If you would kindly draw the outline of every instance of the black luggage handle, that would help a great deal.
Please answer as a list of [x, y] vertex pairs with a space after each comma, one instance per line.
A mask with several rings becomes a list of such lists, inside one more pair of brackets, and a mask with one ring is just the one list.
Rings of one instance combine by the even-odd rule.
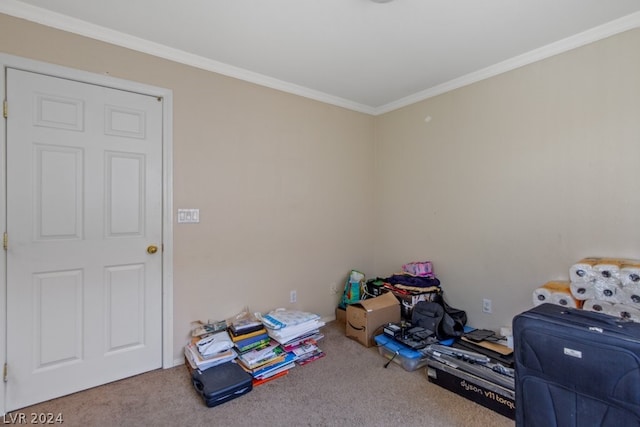
[[[633, 324], [634, 322], [630, 320], [619, 318], [602, 313], [585, 310], [577, 309], [567, 310], [561, 312], [562, 314], [567, 315], [575, 316], [583, 319], [592, 320], [597, 320], [601, 322], [604, 326], [608, 326], [617, 328], [621, 328], [625, 325]], [[597, 327], [595, 324], [591, 327]]]

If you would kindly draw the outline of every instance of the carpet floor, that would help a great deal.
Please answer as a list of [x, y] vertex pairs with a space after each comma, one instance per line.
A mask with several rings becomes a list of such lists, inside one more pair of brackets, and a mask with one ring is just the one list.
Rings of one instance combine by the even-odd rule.
[[28, 423], [33, 416], [59, 415], [65, 426], [226, 426], [374, 426], [501, 427], [514, 426], [514, 421], [428, 381], [425, 368], [409, 372], [394, 362], [385, 367], [387, 359], [381, 356], [376, 348], [367, 348], [344, 335], [344, 325], [334, 320], [321, 329], [325, 336], [318, 345], [327, 355], [307, 365], [294, 368], [287, 375], [256, 387], [246, 395], [209, 409], [193, 388], [187, 368], [183, 366], [153, 371], [31, 406], [5, 415], [5, 423], [23, 413]]

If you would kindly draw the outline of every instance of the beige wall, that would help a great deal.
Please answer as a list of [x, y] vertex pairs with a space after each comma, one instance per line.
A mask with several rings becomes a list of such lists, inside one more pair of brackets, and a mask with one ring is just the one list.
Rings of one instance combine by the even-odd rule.
[[[174, 97], [174, 208], [200, 208], [201, 223], [196, 225], [174, 224], [174, 357], [179, 360], [192, 320], [222, 319], [235, 314], [247, 306], [254, 311], [265, 311], [279, 307], [292, 307], [315, 312], [327, 318], [332, 317], [340, 295], [330, 294], [330, 285], [342, 286], [350, 268], [372, 271], [373, 141], [373, 117], [244, 82], [52, 29], [0, 14], [0, 52], [66, 66], [171, 89]], [[289, 290], [297, 290], [298, 304], [289, 305]]]
[[[467, 311], [472, 325], [495, 328], [510, 324], [512, 316], [532, 306], [532, 291], [550, 279], [568, 279], [569, 267], [584, 256], [640, 257], [640, 29], [621, 34], [398, 110], [376, 119], [376, 212], [378, 216], [375, 252], [375, 274], [386, 274], [408, 260], [431, 259], [450, 303]], [[493, 299], [493, 314], [482, 314], [482, 298]]]
[[[598, 255], [640, 258], [640, 195], [640, 77], [640, 29], [625, 33], [375, 118], [26, 22], [0, 14], [0, 52], [12, 54], [168, 88], [174, 91], [174, 208], [201, 208], [200, 225], [175, 225], [174, 312], [175, 356], [178, 360], [192, 320], [227, 317], [247, 306], [259, 312], [288, 304], [289, 291], [296, 288], [299, 302], [294, 306], [330, 317], [339, 296], [329, 294], [330, 284], [341, 286], [350, 268], [362, 269], [369, 277], [390, 275], [408, 260], [432, 259], [450, 304], [467, 310], [473, 326], [495, 328], [510, 324], [512, 316], [530, 307], [532, 290], [549, 280], [567, 278], [570, 265], [584, 256]], [[481, 298], [493, 299], [494, 314], [481, 314]]]

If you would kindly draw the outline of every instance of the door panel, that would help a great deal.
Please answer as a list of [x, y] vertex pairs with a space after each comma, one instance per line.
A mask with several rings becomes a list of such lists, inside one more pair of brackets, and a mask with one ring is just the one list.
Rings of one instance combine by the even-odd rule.
[[[40, 241], [56, 239], [82, 239], [83, 209], [84, 202], [82, 181], [83, 173], [83, 153], [81, 149], [70, 147], [58, 147], [39, 144], [34, 144], [34, 166], [35, 180], [33, 190], [34, 194], [33, 215], [35, 230], [34, 239]], [[66, 203], [59, 203], [62, 199]]]
[[34, 314], [36, 318], [34, 327], [35, 341], [36, 370], [50, 369], [58, 365], [81, 360], [82, 356], [82, 271], [74, 270], [34, 274]]
[[162, 256], [145, 252], [149, 245], [162, 245], [162, 102], [154, 97], [8, 68], [7, 73], [7, 98], [12, 110], [7, 122], [7, 229], [10, 244], [7, 253], [7, 360], [9, 371], [6, 393], [7, 411], [161, 367], [162, 361]]
[[139, 155], [122, 153], [108, 153], [106, 155], [106, 187], [105, 191], [106, 197], [105, 201], [107, 218], [106, 217], [107, 237], [128, 236], [143, 236], [144, 215], [145, 175], [144, 170], [145, 158]]

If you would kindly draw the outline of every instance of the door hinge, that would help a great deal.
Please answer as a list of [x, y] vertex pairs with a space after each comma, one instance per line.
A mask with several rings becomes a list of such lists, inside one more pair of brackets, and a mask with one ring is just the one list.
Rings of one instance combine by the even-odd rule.
[[3, 103], [3, 116], [4, 118], [8, 118], [8, 104], [7, 100], [4, 100]]
[[8, 250], [8, 236], [7, 232], [4, 232], [3, 237], [3, 247], [5, 251]]
[[8, 367], [7, 363], [4, 364], [3, 373], [3, 381], [6, 382], [8, 381]]

